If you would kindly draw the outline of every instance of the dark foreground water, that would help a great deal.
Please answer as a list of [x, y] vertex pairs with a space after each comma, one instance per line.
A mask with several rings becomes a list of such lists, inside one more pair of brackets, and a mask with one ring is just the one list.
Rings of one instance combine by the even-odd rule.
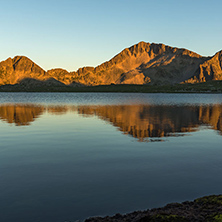
[[15, 222], [60, 222], [82, 220], [90, 216], [103, 215], [109, 215], [162, 206], [169, 202], [179, 202], [196, 198], [205, 195], [222, 193], [222, 95], [198, 94], [166, 94], [78, 93], [0, 93], [0, 221]]

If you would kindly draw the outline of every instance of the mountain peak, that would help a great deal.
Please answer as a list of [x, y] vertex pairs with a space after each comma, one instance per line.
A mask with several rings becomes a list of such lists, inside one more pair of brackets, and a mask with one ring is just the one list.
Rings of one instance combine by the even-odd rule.
[[16, 56], [13, 58], [9, 58], [6, 60], [0, 63], [0, 74], [4, 77], [0, 78], [0, 85], [5, 83], [6, 84], [13, 84], [18, 83], [21, 79], [26, 78], [40, 78], [44, 77], [45, 73], [45, 71], [26, 56]]
[[201, 82], [211, 80], [222, 80], [222, 51], [218, 52], [212, 57], [203, 57], [192, 51], [182, 48], [173, 47], [160, 43], [152, 43], [141, 41], [134, 45], [123, 50], [118, 54], [109, 60], [96, 67], [85, 67], [81, 68], [76, 72], [69, 72], [63, 69], [51, 69], [46, 72], [26, 56], [15, 56], [14, 58], [10, 58], [0, 63], [0, 85], [5, 84], [14, 84], [25, 78], [32, 78], [40, 80], [45, 80], [48, 78], [53, 78], [65, 84], [70, 84], [73, 82], [83, 85], [104, 85], [113, 83], [118, 84], [171, 84], [183, 82]]
[[30, 60], [31, 61], [28, 57], [20, 55], [16, 55], [18, 56], [15, 56], [12, 60], [15, 62], [22, 59], [25, 60]]

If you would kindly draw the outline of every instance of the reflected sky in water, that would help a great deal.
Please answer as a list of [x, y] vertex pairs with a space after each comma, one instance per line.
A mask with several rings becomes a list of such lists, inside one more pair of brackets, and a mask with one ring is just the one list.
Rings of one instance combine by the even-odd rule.
[[1, 210], [0, 221], [56, 221], [73, 221], [97, 215], [111, 215], [118, 212], [122, 213], [154, 207], [159, 207], [169, 202], [190, 200], [204, 195], [221, 193], [222, 179], [221, 145], [222, 141], [222, 102], [221, 95], [199, 94], [105, 94], [72, 93], [68, 94], [46, 93], [1, 93], [0, 98], [0, 163], [1, 181], [0, 206]]

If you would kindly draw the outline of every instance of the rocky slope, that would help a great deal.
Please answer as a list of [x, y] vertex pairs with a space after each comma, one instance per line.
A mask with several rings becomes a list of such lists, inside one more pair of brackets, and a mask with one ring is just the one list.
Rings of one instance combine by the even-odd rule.
[[10, 58], [0, 63], [0, 85], [9, 84], [13, 84], [17, 83], [22, 79], [29, 77], [30, 78], [41, 79], [41, 80], [45, 79], [45, 71], [28, 58], [23, 56], [17, 56], [12, 59]]
[[222, 80], [222, 51], [219, 52], [215, 54], [215, 55], [204, 62], [205, 63], [200, 64], [198, 69], [195, 73], [194, 76], [184, 82], [190, 83], [201, 82], [205, 82], [211, 80]]
[[203, 82], [211, 80], [222, 80], [222, 51], [218, 52], [212, 57], [203, 57], [189, 50], [167, 46], [163, 44], [158, 44], [141, 42], [137, 44], [125, 49], [110, 60], [96, 67], [85, 67], [81, 68], [75, 72], [69, 72], [63, 69], [54, 69], [45, 71], [25, 56], [17, 56], [12, 59], [10, 58], [0, 63], [0, 85], [19, 83], [22, 79], [29, 78], [33, 78], [39, 80], [45, 80], [49, 78], [53, 78], [67, 85], [77, 86], [86, 85], [126, 84], [159, 84], [190, 83]]
[[222, 221], [222, 195], [212, 195], [196, 199], [193, 201], [188, 201], [181, 203], [175, 203], [169, 204], [164, 207], [160, 208], [156, 208], [144, 211], [136, 211], [125, 215], [117, 214], [113, 216], [99, 217], [90, 218], [85, 220], [85, 222], [124, 222], [122, 221], [131, 222], [217, 222]]

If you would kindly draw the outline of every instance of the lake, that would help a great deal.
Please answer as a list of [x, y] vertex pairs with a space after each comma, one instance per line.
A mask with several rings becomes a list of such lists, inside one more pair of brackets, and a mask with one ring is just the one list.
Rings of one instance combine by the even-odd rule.
[[17, 222], [60, 222], [82, 220], [92, 216], [104, 216], [163, 206], [170, 202], [181, 202], [212, 194], [222, 194], [222, 178], [222, 98], [221, 94], [174, 94], [110, 93], [0, 93], [0, 221]]

